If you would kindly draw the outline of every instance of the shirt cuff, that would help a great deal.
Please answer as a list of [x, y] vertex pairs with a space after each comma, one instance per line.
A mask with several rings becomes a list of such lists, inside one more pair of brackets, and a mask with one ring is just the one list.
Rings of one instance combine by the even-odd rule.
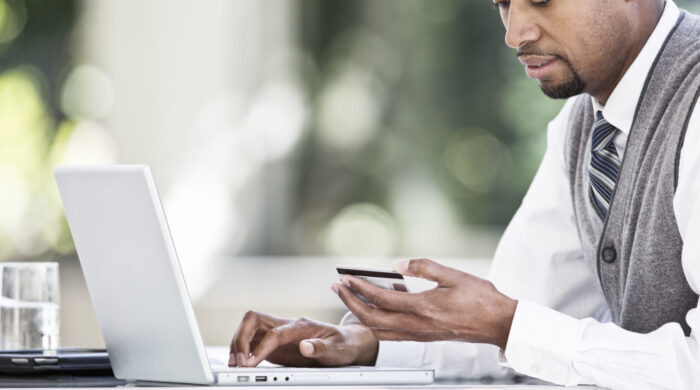
[[378, 353], [375, 365], [376, 367], [409, 368], [423, 368], [423, 363], [426, 347], [426, 343], [409, 341], [379, 341]]
[[561, 385], [571, 385], [576, 384], [576, 375], [572, 374], [572, 361], [581, 339], [583, 332], [589, 321], [577, 319], [544, 306], [520, 299], [517, 306], [505, 351], [505, 356], [510, 367], [522, 374], [534, 377]]

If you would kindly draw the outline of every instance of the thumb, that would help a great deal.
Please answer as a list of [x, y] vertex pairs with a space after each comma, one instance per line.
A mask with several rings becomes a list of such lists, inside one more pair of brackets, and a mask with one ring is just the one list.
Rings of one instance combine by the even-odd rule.
[[398, 260], [394, 261], [393, 266], [396, 271], [403, 275], [417, 277], [436, 282], [442, 286], [448, 286], [453, 285], [454, 277], [462, 272], [440, 264], [429, 259], [421, 258], [422, 259], [402, 260]]
[[299, 344], [299, 350], [302, 355], [309, 358], [316, 358], [323, 357], [327, 350], [327, 346], [325, 340], [316, 338], [317, 339], [308, 339], [302, 340]]

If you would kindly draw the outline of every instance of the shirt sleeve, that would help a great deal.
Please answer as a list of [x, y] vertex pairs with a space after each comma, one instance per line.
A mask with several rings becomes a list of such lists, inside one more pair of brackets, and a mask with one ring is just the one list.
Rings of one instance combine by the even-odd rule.
[[[590, 316], [603, 319], [609, 316], [606, 304], [595, 278], [593, 271], [584, 264], [577, 230], [573, 218], [573, 210], [564, 163], [563, 148], [566, 125], [572, 106], [571, 100], [548, 126], [547, 134], [547, 148], [541, 164], [522, 204], [508, 226], [499, 243], [488, 278], [504, 293], [518, 299], [527, 299], [579, 318]], [[491, 345], [459, 342], [437, 342], [429, 343], [380, 341], [376, 366], [411, 367], [423, 367], [434, 368], [438, 377], [475, 377], [488, 376], [499, 377], [510, 374], [511, 370], [499, 364], [499, 349]], [[525, 341], [529, 336], [526, 332], [517, 332]], [[352, 321], [351, 316], [346, 316], [344, 321]]]
[[488, 277], [500, 291], [514, 299], [531, 301], [570, 315], [576, 318], [593, 317], [601, 319], [609, 319], [609, 311], [598, 282], [594, 266], [587, 264], [583, 258], [579, 234], [575, 223], [573, 205], [564, 156], [564, 145], [568, 121], [575, 98], [571, 98], [561, 111], [549, 124], [547, 130], [547, 147], [539, 168], [519, 208], [506, 229], [498, 245]]
[[[700, 348], [698, 344], [698, 331], [700, 327], [700, 306], [688, 311], [686, 321], [692, 330], [690, 337], [686, 337], [678, 323], [668, 323], [648, 334], [630, 332], [612, 323], [604, 323], [591, 318], [580, 320], [537, 303], [521, 300], [518, 304], [505, 354], [509, 363], [516, 371], [556, 383], [566, 385], [591, 384], [618, 389], [700, 389]], [[688, 127], [680, 161], [678, 186], [674, 200], [674, 210], [680, 233], [684, 243], [681, 260], [688, 283], [695, 292], [699, 292], [700, 279], [700, 242], [696, 239], [700, 234], [700, 105], [696, 105]]]
[[[429, 368], [434, 370], [437, 378], [475, 378], [489, 376], [496, 378], [504, 377], [513, 373], [513, 370], [499, 364], [498, 359], [499, 349], [492, 345], [450, 341], [438, 342], [380, 341], [377, 359], [375, 365], [381, 367]], [[349, 311], [341, 320], [340, 325], [361, 322]]]

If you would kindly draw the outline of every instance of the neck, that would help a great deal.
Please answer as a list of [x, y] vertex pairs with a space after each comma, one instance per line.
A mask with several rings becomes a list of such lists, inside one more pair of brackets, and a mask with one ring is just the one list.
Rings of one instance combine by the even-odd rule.
[[647, 2], [647, 7], [640, 7], [635, 17], [638, 21], [631, 26], [635, 27], [631, 36], [635, 38], [630, 45], [621, 68], [610, 77], [602, 83], [600, 88], [596, 91], [593, 91], [589, 94], [594, 97], [598, 103], [604, 106], [612, 93], [618, 84], [641, 51], [656, 27], [663, 13], [665, 2], [653, 1], [655, 2]]

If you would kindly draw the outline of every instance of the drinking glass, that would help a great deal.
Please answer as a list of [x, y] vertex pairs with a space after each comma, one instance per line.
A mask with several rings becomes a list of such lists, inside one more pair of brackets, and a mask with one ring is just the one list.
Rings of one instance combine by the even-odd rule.
[[41, 349], [54, 352], [59, 346], [59, 295], [58, 264], [54, 262], [5, 262], [0, 264], [0, 350]]

